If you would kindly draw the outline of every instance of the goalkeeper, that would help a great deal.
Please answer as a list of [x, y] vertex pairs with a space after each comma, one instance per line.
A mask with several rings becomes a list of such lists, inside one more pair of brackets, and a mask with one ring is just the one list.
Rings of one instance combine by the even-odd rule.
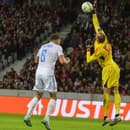
[[[121, 121], [120, 114], [120, 104], [121, 100], [118, 88], [120, 88], [119, 87], [120, 70], [117, 64], [115, 62], [112, 57], [112, 48], [110, 44], [107, 39], [107, 37], [102, 29], [100, 28], [98, 20], [96, 13], [96, 10], [94, 9], [92, 16], [93, 25], [95, 30], [96, 34], [94, 45], [94, 52], [91, 56], [91, 48], [88, 44], [87, 48], [86, 57], [86, 62], [88, 63], [92, 62], [96, 60], [98, 62], [102, 69], [102, 83], [104, 94], [104, 105], [103, 103], [104, 111], [104, 120], [102, 124], [102, 127], [110, 122], [111, 123], [108, 125], [112, 126], [116, 124]], [[111, 122], [109, 121], [108, 117], [108, 113], [110, 98], [110, 94], [112, 90], [114, 94], [114, 100], [116, 112], [115, 117]]]

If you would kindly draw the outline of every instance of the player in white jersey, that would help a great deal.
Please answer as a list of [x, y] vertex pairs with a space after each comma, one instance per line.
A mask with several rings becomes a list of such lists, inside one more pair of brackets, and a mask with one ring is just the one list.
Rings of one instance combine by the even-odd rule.
[[54, 72], [55, 66], [57, 59], [59, 59], [59, 62], [62, 64], [68, 64], [70, 61], [70, 59], [65, 57], [63, 53], [63, 49], [62, 48], [59, 44], [60, 44], [60, 39], [58, 35], [56, 34], [52, 34], [50, 40], [50, 42], [46, 44], [41, 46], [35, 59], [35, 63], [38, 63], [38, 67], [36, 71], [35, 80], [35, 84], [33, 90], [37, 91], [36, 92], [36, 94], [34, 97], [30, 102], [29, 105], [30, 103], [26, 116], [24, 117], [24, 121], [28, 126], [32, 126], [32, 124], [30, 118], [33, 110], [36, 105], [42, 97], [44, 91], [48, 91], [50, 94], [51, 99], [50, 100], [48, 104], [48, 105], [45, 117], [42, 121], [42, 123], [46, 128], [47, 130], [51, 130], [49, 123], [49, 117], [51, 113], [54, 108], [55, 103], [56, 99], [57, 85], [55, 78]]

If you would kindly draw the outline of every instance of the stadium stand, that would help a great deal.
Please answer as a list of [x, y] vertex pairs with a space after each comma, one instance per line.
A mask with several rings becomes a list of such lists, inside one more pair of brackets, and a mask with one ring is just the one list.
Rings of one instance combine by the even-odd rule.
[[[71, 64], [64, 66], [60, 66], [58, 62], [55, 71], [58, 84], [58, 88], [60, 92], [67, 92], [90, 93], [102, 93], [101, 80], [101, 69], [96, 62], [90, 65], [85, 62], [85, 43], [89, 38], [93, 43], [94, 32], [91, 20], [89, 16], [84, 16], [80, 11], [77, 20], [73, 24], [70, 32], [62, 42], [62, 45], [66, 53], [66, 55], [70, 56], [71, 60]], [[120, 65], [121, 70], [120, 87], [120, 91], [123, 96], [130, 95], [130, 51], [129, 36], [130, 38], [129, 21], [130, 18], [123, 14], [128, 13], [125, 7], [121, 5], [119, 6], [113, 5], [116, 7], [112, 8], [113, 2], [111, 1], [106, 1], [100, 0], [98, 4], [98, 14], [104, 30], [107, 35], [109, 40], [113, 47], [113, 52], [115, 61]], [[23, 66], [22, 70], [18, 74], [12, 67], [11, 70], [4, 75], [2, 81], [0, 81], [0, 88], [11, 89], [24, 89], [31, 90], [34, 84], [34, 79], [36, 67], [34, 63], [34, 54], [32, 57], [26, 60], [25, 64]], [[35, 24], [33, 30], [34, 28], [34, 33], [39, 31], [40, 27]], [[24, 47], [28, 47], [30, 51], [34, 49], [35, 43], [31, 45]], [[27, 30], [26, 36], [33, 36]], [[6, 55], [6, 51], [0, 53]], [[0, 60], [0, 66], [3, 64]], [[21, 43], [21, 39], [17, 40]], [[35, 17], [33, 18], [37, 17], [37, 13]], [[38, 20], [37, 22], [41, 24]], [[28, 29], [28, 25], [26, 24], [26, 25]], [[39, 43], [39, 40], [36, 42]], [[10, 55], [7, 55], [8, 58]], [[15, 54], [19, 55], [18, 53]], [[33, 10], [30, 11], [33, 12]], [[8, 35], [8, 30], [7, 33]], [[34, 34], [33, 37], [34, 39]], [[22, 57], [22, 56], [17, 59]], [[86, 18], [87, 17], [87, 21]], [[11, 54], [11, 50], [10, 53]]]
[[[33, 4], [30, 7], [27, 2], [23, 2], [22, 5], [19, 2], [10, 6], [0, 4], [0, 24], [1, 22], [0, 29], [0, 70], [6, 67], [15, 61], [23, 59], [28, 53], [32, 53], [39, 44], [40, 43], [47, 38], [50, 33], [59, 31], [60, 27], [65, 24], [69, 23], [73, 18], [74, 17], [69, 17], [65, 14], [69, 14], [73, 13], [73, 10], [63, 9], [65, 8], [59, 7], [56, 11], [56, 9], [50, 7], [49, 5]], [[63, 12], [62, 13], [62, 14], [59, 13]]]

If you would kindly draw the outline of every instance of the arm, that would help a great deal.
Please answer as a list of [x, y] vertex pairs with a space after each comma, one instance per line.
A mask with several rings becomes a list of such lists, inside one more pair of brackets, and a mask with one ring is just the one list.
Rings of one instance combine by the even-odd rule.
[[34, 63], [37, 64], [39, 63], [39, 59], [42, 47], [38, 50], [38, 52], [34, 60]]
[[59, 46], [58, 53], [58, 59], [61, 64], [68, 64], [70, 61], [70, 59], [64, 56], [63, 50], [61, 46]]
[[92, 18], [93, 25], [96, 33], [97, 33], [101, 32], [105, 34], [101, 27], [100, 27], [99, 23], [96, 12], [96, 6], [97, 0], [95, 0], [93, 6], [94, 8]]
[[87, 48], [86, 57], [86, 62], [89, 63], [94, 61], [98, 59], [101, 55], [100, 50], [99, 52], [99, 48], [98, 47], [92, 55], [90, 53], [91, 49], [89, 48]]
[[93, 25], [96, 33], [98, 33], [102, 31], [104, 34], [104, 32], [101, 28], [99, 24], [99, 22], [96, 14], [95, 12], [92, 16]]
[[37, 64], [38, 64], [39, 60], [39, 56], [36, 56], [34, 60], [34, 63]]
[[86, 54], [86, 62], [89, 63], [96, 60], [96, 57], [93, 55], [95, 54], [91, 55], [90, 56], [90, 52], [89, 50]]
[[65, 57], [64, 55], [60, 55], [59, 58], [59, 62], [62, 64], [68, 64], [70, 61], [70, 59]]

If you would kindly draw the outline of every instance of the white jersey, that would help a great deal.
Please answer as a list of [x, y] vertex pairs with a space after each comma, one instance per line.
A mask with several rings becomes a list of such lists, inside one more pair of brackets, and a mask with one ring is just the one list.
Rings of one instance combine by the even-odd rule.
[[46, 44], [41, 46], [41, 47], [38, 52], [37, 56], [39, 57], [39, 61], [37, 71], [37, 73], [42, 73], [40, 74], [44, 73], [45, 74], [46, 72], [46, 75], [54, 75], [54, 71], [56, 62], [59, 56], [62, 55], [63, 55], [63, 50], [61, 46], [56, 44], [52, 42], [50, 42]]

